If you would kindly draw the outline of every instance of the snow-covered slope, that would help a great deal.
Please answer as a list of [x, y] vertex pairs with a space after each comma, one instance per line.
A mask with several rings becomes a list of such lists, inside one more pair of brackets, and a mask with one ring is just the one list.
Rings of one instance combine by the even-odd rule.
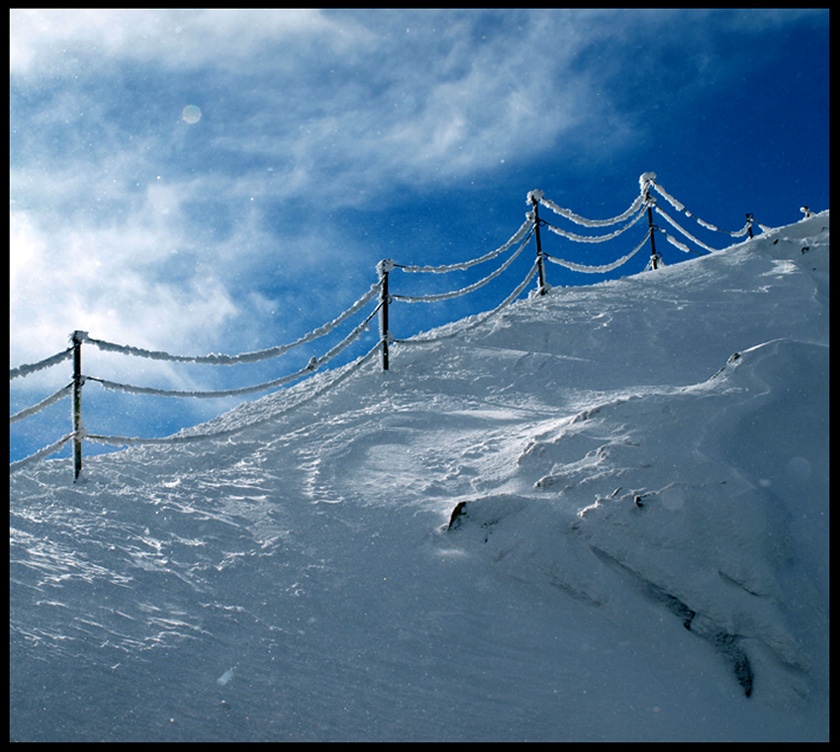
[[469, 328], [469, 319], [443, 328], [452, 336], [435, 344], [394, 346], [389, 373], [370, 360], [321, 397], [288, 409], [338, 372], [247, 404], [195, 430], [242, 429], [187, 444], [135, 448], [86, 460], [84, 482], [74, 484], [67, 460], [46, 462], [11, 477], [11, 740], [822, 740], [828, 737], [828, 211], [708, 257], [593, 286], [561, 289], [515, 304], [490, 322]]

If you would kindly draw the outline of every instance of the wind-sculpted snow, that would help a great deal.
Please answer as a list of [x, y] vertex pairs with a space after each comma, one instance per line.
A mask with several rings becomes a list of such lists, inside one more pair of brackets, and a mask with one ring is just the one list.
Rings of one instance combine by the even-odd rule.
[[703, 258], [591, 287], [561, 289], [518, 303], [488, 320], [465, 319], [431, 333], [432, 344], [395, 343], [388, 373], [370, 358], [330, 390], [333, 373], [242, 406], [191, 432], [214, 434], [182, 444], [140, 446], [86, 460], [83, 482], [73, 484], [66, 459], [19, 470], [10, 480], [10, 739], [22, 741], [325, 741], [824, 740], [828, 738], [828, 212]]

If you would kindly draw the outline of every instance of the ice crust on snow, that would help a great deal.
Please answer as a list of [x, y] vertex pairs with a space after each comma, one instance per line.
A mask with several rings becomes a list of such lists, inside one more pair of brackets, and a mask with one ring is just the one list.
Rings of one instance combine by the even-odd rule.
[[30, 741], [823, 741], [828, 739], [828, 384], [829, 212], [823, 212], [702, 258], [592, 286], [558, 289], [429, 333], [433, 343], [394, 343], [391, 371], [382, 373], [370, 353], [356, 363], [246, 404], [182, 435], [190, 441], [132, 448], [87, 460], [84, 483], [74, 484], [68, 459], [29, 465], [10, 478], [10, 740]]

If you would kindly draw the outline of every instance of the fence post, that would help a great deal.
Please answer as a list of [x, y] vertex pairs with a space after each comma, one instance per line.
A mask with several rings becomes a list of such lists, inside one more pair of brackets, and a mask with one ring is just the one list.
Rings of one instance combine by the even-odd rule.
[[[652, 269], [656, 270], [658, 266], [659, 255], [656, 253], [654, 235], [654, 231], [655, 227], [653, 223], [652, 214], [652, 209], [653, 201], [650, 197], [650, 184], [649, 180], [644, 180], [643, 184], [644, 196], [644, 201], [647, 207], [647, 213], [649, 229], [649, 233], [651, 244], [651, 257], [650, 264]], [[643, 180], [649, 173], [645, 173], [642, 177]]]
[[388, 276], [394, 265], [394, 261], [387, 259], [379, 262], [377, 269], [381, 286], [380, 293], [380, 299], [381, 303], [380, 312], [380, 332], [382, 344], [382, 367], [384, 371], [389, 370], [389, 342], [390, 338], [389, 325], [389, 313], [388, 309], [389, 303]]
[[544, 262], [541, 248], [540, 225], [540, 220], [538, 214], [538, 198], [532, 194], [531, 199], [534, 210], [535, 233], [538, 273], [538, 291], [540, 295], [545, 295], [545, 283]]
[[72, 333], [73, 355], [73, 445], [74, 473], [74, 480], [78, 480], [82, 469], [82, 429], [81, 406], [81, 392], [83, 381], [81, 370], [81, 346], [86, 332], [76, 330]]

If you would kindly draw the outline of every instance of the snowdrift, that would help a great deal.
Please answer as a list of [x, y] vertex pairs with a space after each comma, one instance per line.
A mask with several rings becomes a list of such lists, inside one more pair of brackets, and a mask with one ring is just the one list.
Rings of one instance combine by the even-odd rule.
[[290, 408], [340, 371], [244, 405], [192, 431], [240, 428], [230, 436], [168, 446], [138, 447], [86, 460], [84, 482], [73, 484], [68, 460], [52, 460], [11, 476], [10, 487], [10, 739], [20, 741], [313, 741], [824, 740], [828, 738], [828, 380], [829, 212], [824, 212], [715, 254], [642, 274], [520, 301], [486, 323], [456, 322], [438, 332], [453, 335], [432, 345], [395, 345], [387, 374], [371, 361], [318, 399]]

